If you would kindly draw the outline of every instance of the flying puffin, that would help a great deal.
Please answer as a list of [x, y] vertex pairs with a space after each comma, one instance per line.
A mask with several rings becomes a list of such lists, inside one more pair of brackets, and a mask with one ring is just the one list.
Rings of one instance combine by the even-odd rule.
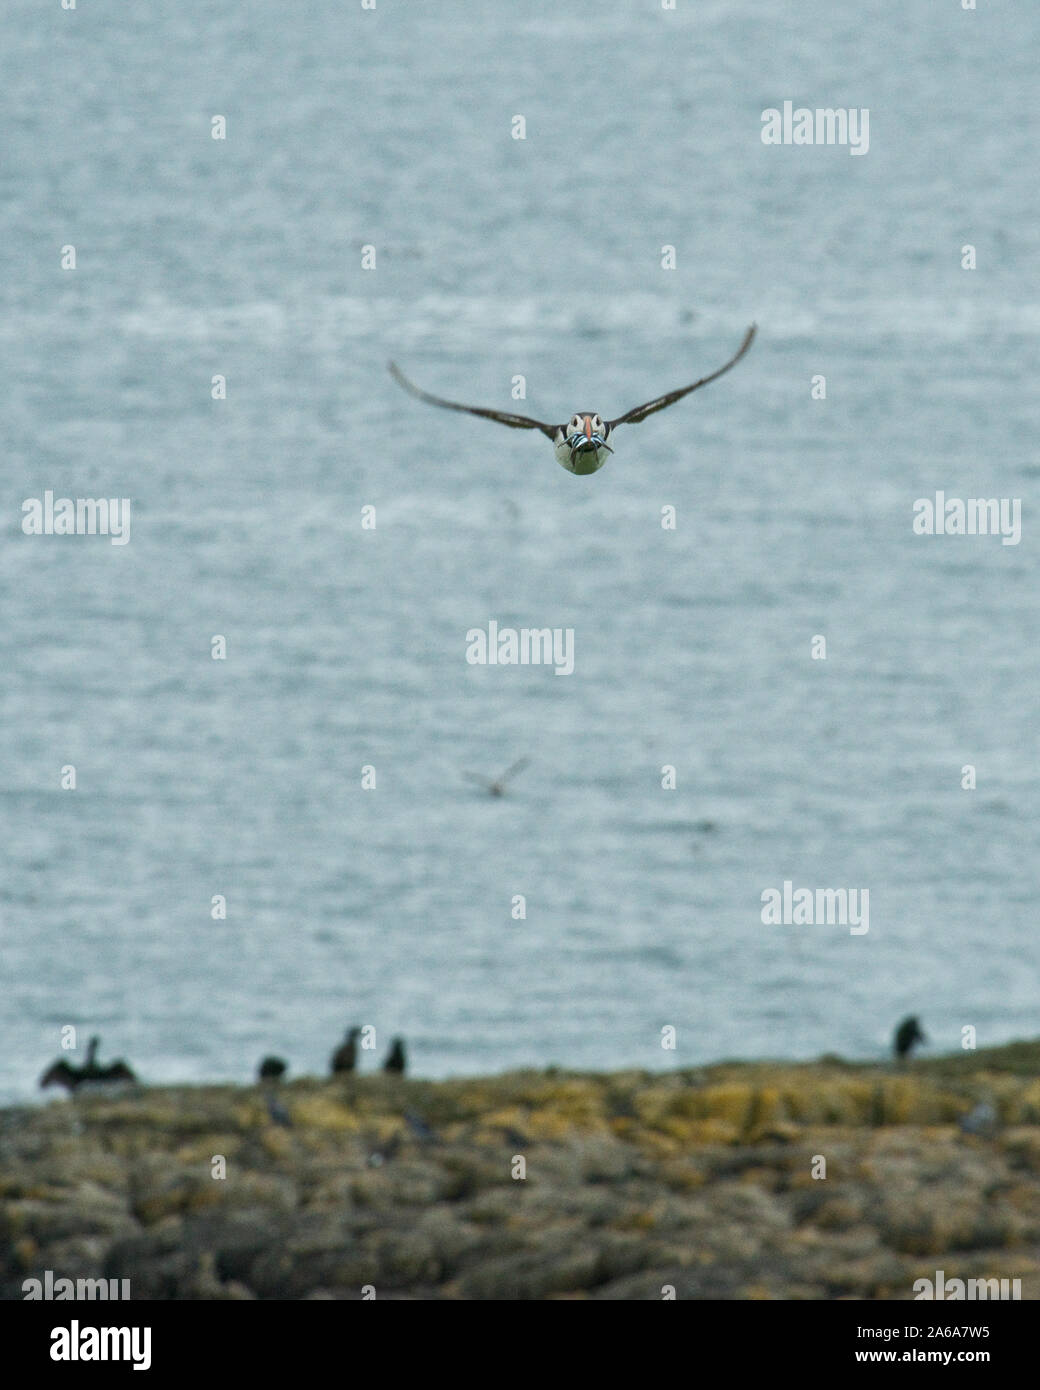
[[428, 393], [410, 382], [393, 362], [388, 363], [389, 372], [401, 386], [419, 399], [438, 406], [479, 416], [519, 429], [538, 429], [553, 441], [557, 461], [569, 472], [579, 475], [591, 474], [603, 466], [613, 450], [609, 441], [617, 426], [628, 423], [637, 423], [719, 377], [732, 368], [748, 351], [756, 332], [756, 325], [751, 324], [737, 353], [718, 370], [688, 386], [666, 393], [630, 410], [618, 418], [608, 421], [594, 412], [577, 412], [565, 424], [555, 425], [541, 422], [526, 416], [460, 404]]

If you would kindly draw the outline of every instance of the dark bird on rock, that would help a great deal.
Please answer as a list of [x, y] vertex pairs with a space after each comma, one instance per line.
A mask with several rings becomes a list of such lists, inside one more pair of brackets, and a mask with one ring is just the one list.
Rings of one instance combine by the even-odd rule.
[[288, 1070], [288, 1065], [283, 1059], [272, 1056], [267, 1056], [260, 1063], [258, 1069], [258, 1080], [280, 1080]]
[[357, 1040], [362, 1031], [360, 1027], [353, 1027], [349, 1030], [344, 1043], [331, 1055], [330, 1066], [332, 1074], [355, 1071], [357, 1059]]
[[894, 1033], [893, 1044], [894, 1053], [897, 1059], [902, 1059], [908, 1056], [915, 1045], [919, 1043], [926, 1043], [927, 1039], [916, 1016], [908, 1016], [899, 1024]]
[[394, 1074], [403, 1075], [406, 1069], [406, 1057], [404, 1040], [396, 1036], [392, 1041], [390, 1049], [383, 1066], [384, 1072]]
[[469, 772], [464, 772], [463, 776], [475, 783], [482, 786], [491, 796], [502, 797], [505, 793], [506, 783], [526, 767], [530, 762], [526, 756], [517, 761], [499, 777], [495, 779], [491, 779]]
[[72, 1092], [84, 1085], [136, 1082], [136, 1076], [122, 1058], [106, 1066], [99, 1065], [96, 1059], [100, 1041], [96, 1036], [89, 1040], [84, 1066], [78, 1068], [63, 1059], [56, 1062], [44, 1073], [39, 1084], [42, 1089], [56, 1084]]

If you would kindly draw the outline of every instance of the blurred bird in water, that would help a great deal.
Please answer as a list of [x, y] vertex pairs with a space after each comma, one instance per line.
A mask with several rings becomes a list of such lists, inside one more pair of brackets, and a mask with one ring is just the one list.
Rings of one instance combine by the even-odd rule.
[[490, 780], [485, 777], [465, 771], [462, 775], [474, 783], [482, 786], [490, 795], [500, 797], [504, 795], [506, 783], [526, 767], [530, 761], [526, 756], [516, 762], [496, 779]]
[[362, 1031], [360, 1027], [351, 1027], [344, 1042], [332, 1055], [330, 1062], [330, 1067], [332, 1074], [354, 1071], [356, 1065], [357, 1057], [357, 1039]]
[[391, 1047], [382, 1069], [388, 1073], [403, 1075], [406, 1069], [406, 1057], [404, 1041], [401, 1037], [395, 1037], [392, 1041]]
[[916, 1016], [907, 1016], [896, 1028], [893, 1040], [893, 1049], [897, 1059], [902, 1059], [909, 1055], [913, 1047], [918, 1043], [926, 1043], [927, 1039], [922, 1030], [919, 1021]]

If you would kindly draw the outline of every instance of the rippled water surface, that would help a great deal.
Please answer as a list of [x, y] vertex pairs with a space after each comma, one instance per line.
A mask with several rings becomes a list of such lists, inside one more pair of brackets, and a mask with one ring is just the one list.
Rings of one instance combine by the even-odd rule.
[[[878, 1055], [901, 1014], [919, 1012], [935, 1046], [955, 1048], [967, 1023], [985, 1044], [1037, 1033], [1037, 504], [1038, 203], [1034, 8], [940, 4], [627, 3], [307, 4], [44, 7], [12, 0], [0, 81], [6, 148], [0, 171], [0, 410], [5, 448], [0, 514], [1, 1097], [28, 1097], [66, 1022], [97, 1033], [151, 1081], [245, 1076], [269, 1050], [317, 1071], [351, 1021], [406, 1035], [415, 1072], [435, 1076], [534, 1065], [667, 1067], [727, 1056]], [[414, 402], [385, 373], [389, 356], [431, 391], [556, 421], [585, 408], [611, 416], [724, 362], [754, 319], [759, 341], [729, 377], [615, 438], [616, 454], [595, 477], [568, 476], [545, 439]], [[784, 102], [870, 109], [870, 151], [762, 145], [761, 111]], [[56, 495], [131, 497], [131, 541], [21, 534], [23, 500]], [[575, 672], [466, 664], [466, 631], [499, 624], [574, 629]], [[1022, 498], [1022, 539], [914, 536], [913, 502], [935, 494]], [[869, 931], [761, 923], [761, 894], [783, 885], [869, 889]], [[462, 771], [496, 773], [522, 755], [532, 761], [501, 799], [484, 796]]]

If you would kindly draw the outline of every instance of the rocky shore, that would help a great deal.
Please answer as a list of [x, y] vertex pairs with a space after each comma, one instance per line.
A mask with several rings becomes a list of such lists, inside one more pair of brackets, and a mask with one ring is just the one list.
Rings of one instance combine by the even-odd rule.
[[728, 1064], [668, 1073], [573, 1074], [555, 1070], [436, 1082], [381, 1076], [292, 1081], [275, 1087], [155, 1087], [0, 1111], [0, 1297], [21, 1300], [27, 1278], [126, 1279], [133, 1299], [336, 1299], [379, 1298], [530, 1299], [553, 1298], [661, 1299], [670, 1285], [678, 1299], [910, 1299], [918, 1278], [1019, 1279], [1022, 1300], [1040, 1298], [1040, 1041], [892, 1067], [854, 1065], [830, 1057], [813, 1064]]

